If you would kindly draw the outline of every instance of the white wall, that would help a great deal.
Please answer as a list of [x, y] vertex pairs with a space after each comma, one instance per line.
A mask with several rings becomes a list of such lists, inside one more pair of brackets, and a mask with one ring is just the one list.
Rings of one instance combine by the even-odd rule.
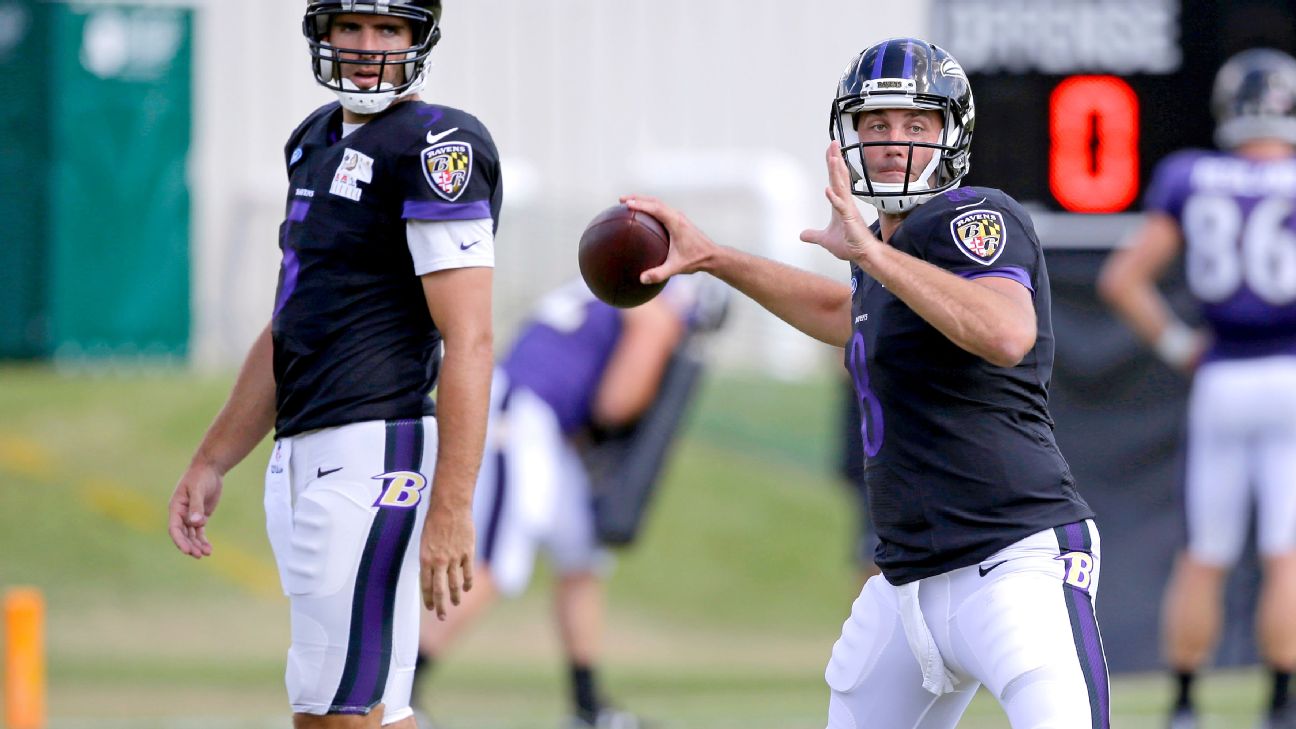
[[[426, 99], [463, 108], [479, 116], [492, 130], [505, 162], [506, 192], [499, 246], [496, 292], [500, 338], [506, 337], [535, 294], [575, 274], [575, 244], [586, 221], [623, 192], [650, 189], [668, 195], [718, 240], [845, 277], [844, 267], [795, 239], [799, 228], [820, 225], [828, 214], [821, 196], [829, 105], [840, 73], [855, 53], [884, 37], [925, 33], [927, 0], [909, 3], [755, 0], [445, 0], [444, 37], [437, 49]], [[285, 193], [281, 151], [286, 136], [306, 113], [332, 96], [313, 85], [299, 28], [304, 3], [297, 0], [200, 0], [194, 161], [195, 211], [195, 363], [222, 367], [236, 361], [270, 312], [279, 256], [275, 241]], [[791, 361], [819, 362], [818, 350], [744, 303], [723, 339], [725, 362], [765, 368], [776, 350]], [[728, 188], [709, 192], [696, 188], [708, 179]]]

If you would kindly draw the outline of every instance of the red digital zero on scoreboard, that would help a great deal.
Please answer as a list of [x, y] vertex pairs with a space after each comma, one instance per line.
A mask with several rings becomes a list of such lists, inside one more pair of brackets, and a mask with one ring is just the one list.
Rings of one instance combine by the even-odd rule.
[[1065, 79], [1054, 89], [1049, 102], [1049, 187], [1055, 199], [1066, 210], [1084, 213], [1110, 213], [1125, 210], [1135, 201], [1139, 190], [1139, 99], [1130, 85], [1117, 76], [1073, 76]]

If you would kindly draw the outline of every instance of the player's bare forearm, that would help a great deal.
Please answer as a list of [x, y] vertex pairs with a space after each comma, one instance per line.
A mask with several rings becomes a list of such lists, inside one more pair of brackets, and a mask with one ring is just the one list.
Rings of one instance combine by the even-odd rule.
[[1124, 321], [1145, 344], [1152, 345], [1173, 319], [1171, 312], [1163, 297], [1154, 285], [1141, 283], [1124, 283], [1108, 288], [1100, 288], [1101, 296], [1123, 322]]
[[915, 312], [958, 346], [998, 366], [1014, 366], [1034, 347], [1038, 329], [1031, 293], [1018, 282], [1000, 278], [965, 279], [884, 244], [870, 246], [858, 262], [864, 270], [884, 285]]
[[844, 346], [851, 336], [851, 294], [849, 286], [829, 278], [782, 263], [719, 245], [703, 269], [727, 283], [800, 331], [822, 342], [839, 347]]
[[438, 390], [438, 448], [428, 512], [420, 542], [420, 572], [425, 606], [444, 621], [451, 605], [459, 605], [462, 591], [470, 590], [473, 582], [472, 565], [475, 543], [472, 510], [473, 493], [484, 445], [493, 357], [490, 328], [488, 324], [470, 336], [447, 337]]
[[833, 346], [843, 347], [851, 334], [850, 287], [822, 276], [767, 259], [716, 244], [679, 211], [652, 197], [627, 195], [620, 199], [632, 209], [646, 212], [656, 218], [668, 229], [671, 238], [666, 263], [643, 272], [640, 279], [645, 283], [657, 283], [677, 274], [704, 271], [726, 282], [802, 332]]
[[469, 512], [484, 442], [493, 362], [492, 295], [493, 268], [464, 268], [436, 272], [423, 277], [425, 294], [430, 312], [443, 336], [444, 355], [437, 387], [438, 450], [431, 507]]
[[176, 485], [168, 506], [168, 532], [179, 551], [195, 558], [210, 556], [212, 547], [205, 534], [206, 522], [218, 504], [223, 486], [222, 480], [225, 473], [242, 461], [273, 427], [275, 412], [275, 385], [273, 369], [273, 351], [268, 325], [254, 342], [245, 360], [228, 400], [207, 431], [189, 466]]
[[1132, 234], [1126, 246], [1113, 253], [1104, 265], [1098, 280], [1098, 293], [1126, 324], [1147, 344], [1154, 344], [1174, 317], [1156, 285], [1168, 265], [1180, 254], [1181, 238], [1177, 223], [1165, 214], [1150, 214]]
[[437, 389], [438, 447], [428, 513], [420, 543], [420, 579], [425, 605], [444, 620], [450, 607], [459, 603], [461, 591], [471, 589], [474, 537], [471, 510], [474, 486], [483, 451], [493, 367], [493, 338], [491, 304], [492, 268], [475, 267], [440, 271], [421, 277], [429, 312], [443, 335], [444, 355]]
[[273, 427], [275, 418], [275, 382], [273, 368], [273, 348], [270, 328], [268, 324], [251, 346], [227, 401], [211, 424], [193, 458], [195, 463], [211, 466], [223, 475], [244, 459], [265, 437]]
[[430, 508], [461, 512], [470, 512], [473, 489], [483, 452], [493, 363], [493, 352], [490, 333], [489, 328], [468, 342], [447, 342], [437, 392], [438, 449]]
[[660, 296], [640, 306], [627, 310], [623, 317], [622, 331], [598, 385], [592, 409], [594, 423], [606, 427], [620, 427], [634, 422], [647, 410], [656, 397], [672, 354], [685, 333], [685, 324], [670, 304]]

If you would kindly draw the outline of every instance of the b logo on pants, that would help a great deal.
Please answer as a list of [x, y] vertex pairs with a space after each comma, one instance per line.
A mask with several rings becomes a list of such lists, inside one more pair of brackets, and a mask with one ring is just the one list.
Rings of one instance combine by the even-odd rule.
[[428, 485], [426, 477], [419, 473], [411, 471], [391, 471], [372, 478], [386, 481], [381, 494], [373, 505], [379, 507], [409, 509], [418, 506], [422, 496], [421, 492]]
[[1065, 565], [1065, 571], [1064, 582], [1084, 591], [1088, 592], [1092, 582], [1092, 574], [1094, 567], [1094, 560], [1091, 554], [1077, 551], [1063, 554], [1055, 558], [1063, 561]]

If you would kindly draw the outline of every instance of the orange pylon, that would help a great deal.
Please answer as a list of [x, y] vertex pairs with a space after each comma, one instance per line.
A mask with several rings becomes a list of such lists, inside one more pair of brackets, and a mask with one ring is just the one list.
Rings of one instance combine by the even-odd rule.
[[5, 638], [4, 643], [4, 713], [6, 729], [44, 729], [46, 725], [46, 680], [44, 635], [45, 609], [43, 595], [36, 588], [12, 588], [5, 595], [3, 605]]

